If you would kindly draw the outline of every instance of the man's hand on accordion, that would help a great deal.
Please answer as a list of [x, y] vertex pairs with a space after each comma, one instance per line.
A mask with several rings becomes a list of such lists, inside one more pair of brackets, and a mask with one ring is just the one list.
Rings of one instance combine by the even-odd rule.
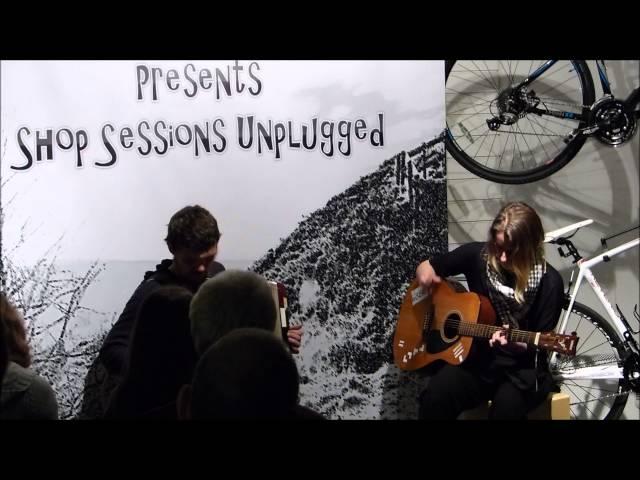
[[299, 353], [299, 348], [300, 350], [302, 336], [303, 334], [302, 325], [290, 325], [287, 332], [287, 341], [290, 347], [291, 351], [295, 354]]

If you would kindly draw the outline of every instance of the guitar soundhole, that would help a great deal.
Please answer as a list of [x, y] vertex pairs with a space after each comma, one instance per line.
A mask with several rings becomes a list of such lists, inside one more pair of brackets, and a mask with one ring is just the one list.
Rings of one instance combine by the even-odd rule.
[[448, 316], [445, 322], [444, 329], [444, 334], [446, 338], [452, 338], [458, 335], [458, 331], [461, 319], [459, 315], [454, 313]]

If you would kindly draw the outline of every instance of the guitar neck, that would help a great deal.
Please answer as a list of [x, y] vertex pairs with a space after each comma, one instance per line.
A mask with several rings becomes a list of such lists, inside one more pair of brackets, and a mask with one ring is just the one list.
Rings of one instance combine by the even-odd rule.
[[495, 332], [504, 331], [508, 341], [524, 343], [538, 348], [557, 352], [567, 355], [575, 355], [577, 346], [578, 338], [575, 332], [570, 335], [560, 334], [552, 332], [533, 332], [514, 329], [509, 329], [505, 330], [501, 327], [491, 325], [463, 322], [456, 320], [450, 319], [446, 322], [447, 326], [455, 327], [459, 335], [475, 337], [490, 338]]
[[[458, 329], [459, 335], [486, 338], [490, 338], [495, 332], [505, 330], [501, 327], [474, 323], [460, 322]], [[512, 342], [519, 342], [537, 346], [538, 345], [540, 333], [536, 332], [532, 332], [514, 329], [508, 329], [506, 332], [506, 338]]]

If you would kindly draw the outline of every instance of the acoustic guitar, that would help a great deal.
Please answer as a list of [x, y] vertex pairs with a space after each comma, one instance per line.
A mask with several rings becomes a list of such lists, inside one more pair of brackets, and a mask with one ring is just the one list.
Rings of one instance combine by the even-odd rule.
[[[449, 282], [445, 281], [434, 285], [432, 294], [428, 295], [414, 279], [406, 293], [399, 314], [393, 344], [394, 363], [402, 370], [417, 370], [437, 360], [442, 360], [454, 365], [460, 364], [467, 358], [474, 338], [490, 338], [494, 332], [504, 330], [502, 326], [496, 326], [496, 314], [490, 302], [486, 297], [470, 292], [457, 292]], [[570, 335], [559, 334], [552, 332], [532, 332], [508, 328], [505, 332], [509, 341], [526, 343], [533, 346], [571, 356], [575, 355], [578, 339], [575, 331]]]

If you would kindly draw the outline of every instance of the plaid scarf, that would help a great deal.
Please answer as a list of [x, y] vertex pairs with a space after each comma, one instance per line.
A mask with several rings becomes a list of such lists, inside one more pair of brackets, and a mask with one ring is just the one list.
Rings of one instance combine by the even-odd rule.
[[524, 294], [525, 301], [521, 304], [516, 301], [514, 289], [504, 284], [504, 276], [494, 270], [487, 260], [486, 274], [487, 273], [490, 300], [502, 325], [508, 325], [512, 328], [520, 328], [534, 300], [541, 281], [541, 279], [546, 270], [546, 262], [534, 265], [529, 274], [526, 288]]

